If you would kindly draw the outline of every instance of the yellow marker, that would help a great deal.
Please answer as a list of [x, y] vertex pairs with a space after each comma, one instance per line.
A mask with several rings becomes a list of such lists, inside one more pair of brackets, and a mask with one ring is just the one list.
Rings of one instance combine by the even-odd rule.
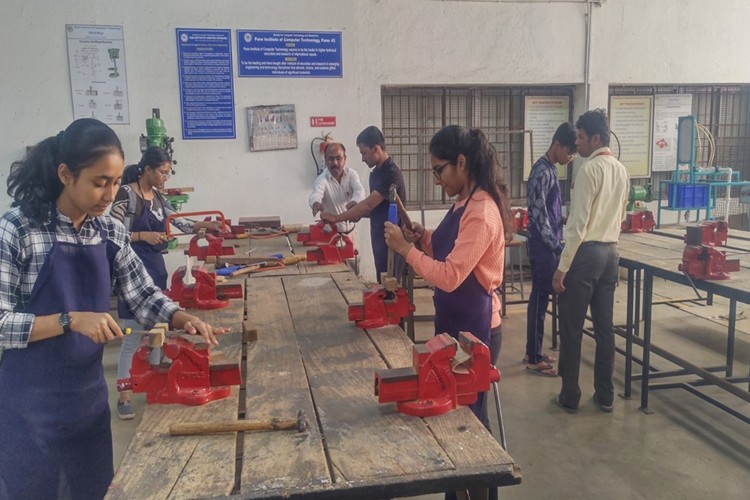
[[123, 330], [124, 335], [130, 335], [132, 332], [132, 328], [128, 327]]

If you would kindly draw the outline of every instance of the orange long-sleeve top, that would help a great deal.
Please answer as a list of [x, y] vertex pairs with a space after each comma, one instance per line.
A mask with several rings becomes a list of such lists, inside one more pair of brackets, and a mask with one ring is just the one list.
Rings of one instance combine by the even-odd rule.
[[486, 191], [477, 190], [471, 197], [455, 203], [454, 211], [468, 203], [460, 221], [459, 229], [454, 248], [444, 262], [433, 259], [432, 231], [425, 230], [424, 234], [420, 241], [423, 252], [413, 247], [407, 255], [407, 262], [428, 282], [446, 292], [451, 292], [460, 286], [469, 275], [473, 272], [480, 285], [492, 295], [493, 304], [491, 326], [495, 328], [501, 324], [501, 304], [497, 294], [493, 293], [502, 283], [504, 267], [505, 245], [503, 222], [497, 204]]

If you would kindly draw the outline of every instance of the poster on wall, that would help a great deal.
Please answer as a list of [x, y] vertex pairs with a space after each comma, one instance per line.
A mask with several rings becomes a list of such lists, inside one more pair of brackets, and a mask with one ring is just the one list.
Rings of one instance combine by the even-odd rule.
[[[534, 162], [547, 151], [555, 131], [560, 124], [569, 120], [570, 112], [570, 101], [568, 96], [525, 96], [524, 107], [524, 130], [532, 130], [532, 137], [524, 133], [524, 155], [523, 180], [527, 180]], [[557, 165], [559, 179], [563, 179], [567, 176], [565, 166]], [[533, 151], [530, 144], [533, 143]]]
[[227, 29], [176, 29], [180, 97], [181, 105], [182, 139], [232, 139], [236, 137], [234, 106], [231, 37], [231, 31]]
[[259, 151], [289, 149], [297, 149], [297, 131], [295, 107], [292, 103], [285, 105], [266, 105], [247, 107], [247, 116], [250, 151]]
[[671, 171], [676, 168], [676, 158], [678, 117], [692, 115], [692, 94], [670, 94], [668, 95], [655, 95], [653, 121], [652, 156], [652, 172]]
[[238, 66], [239, 77], [313, 78], [342, 78], [342, 32], [273, 31], [257, 30], [237, 30]]
[[123, 30], [123, 26], [86, 25], [66, 24], [68, 59], [74, 119], [85, 118], [95, 118], [107, 124], [129, 124], [129, 111]]
[[610, 147], [614, 155], [617, 156], [619, 147], [619, 160], [626, 168], [632, 178], [649, 177], [650, 173], [651, 133], [651, 123], [653, 100], [653, 96], [610, 96], [609, 117], [610, 130], [617, 136], [611, 135], [610, 140]]

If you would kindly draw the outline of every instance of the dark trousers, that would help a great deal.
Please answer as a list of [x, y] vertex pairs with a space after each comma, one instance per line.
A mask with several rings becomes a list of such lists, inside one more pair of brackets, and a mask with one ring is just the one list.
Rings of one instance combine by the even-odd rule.
[[618, 257], [616, 243], [585, 242], [580, 245], [564, 281], [565, 291], [558, 296], [558, 305], [560, 329], [560, 353], [558, 371], [562, 379], [562, 387], [559, 399], [563, 405], [577, 409], [581, 396], [579, 378], [582, 332], [587, 311], [590, 305], [596, 344], [594, 368], [594, 388], [599, 402], [604, 405], [611, 405], [613, 401], [613, 390], [612, 377], [614, 360], [613, 303], [618, 274]]
[[541, 240], [528, 239], [528, 253], [531, 266], [532, 286], [527, 309], [527, 333], [526, 354], [529, 364], [536, 364], [543, 361], [542, 348], [546, 311], [549, 303], [550, 297], [554, 292], [552, 288], [552, 280], [559, 261], [558, 256]]

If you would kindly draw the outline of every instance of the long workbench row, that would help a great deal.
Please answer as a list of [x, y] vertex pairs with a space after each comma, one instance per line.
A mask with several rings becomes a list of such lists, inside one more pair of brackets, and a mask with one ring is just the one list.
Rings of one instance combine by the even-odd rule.
[[[375, 370], [412, 365], [412, 343], [396, 325], [369, 331], [360, 330], [347, 320], [347, 303], [360, 300], [364, 285], [343, 265], [336, 267], [303, 263], [280, 270], [257, 273], [244, 280], [246, 299], [233, 301], [229, 308], [216, 311], [193, 311], [217, 325], [232, 327], [236, 332], [222, 337], [220, 348], [225, 356], [242, 364], [243, 385], [233, 388], [230, 398], [200, 406], [149, 405], [111, 485], [108, 498], [195, 498], [233, 496], [237, 498], [384, 498], [520, 483], [520, 468], [465, 406], [439, 417], [419, 418], [400, 415], [393, 404], [379, 405], [372, 389]], [[168, 427], [175, 422], [253, 420], [294, 417], [301, 409], [311, 421], [308, 432], [283, 431], [178, 437], [170, 437]], [[303, 251], [286, 238], [250, 241], [253, 256]], [[256, 342], [240, 332], [249, 319], [257, 332]], [[249, 251], [238, 242], [237, 254]]]

